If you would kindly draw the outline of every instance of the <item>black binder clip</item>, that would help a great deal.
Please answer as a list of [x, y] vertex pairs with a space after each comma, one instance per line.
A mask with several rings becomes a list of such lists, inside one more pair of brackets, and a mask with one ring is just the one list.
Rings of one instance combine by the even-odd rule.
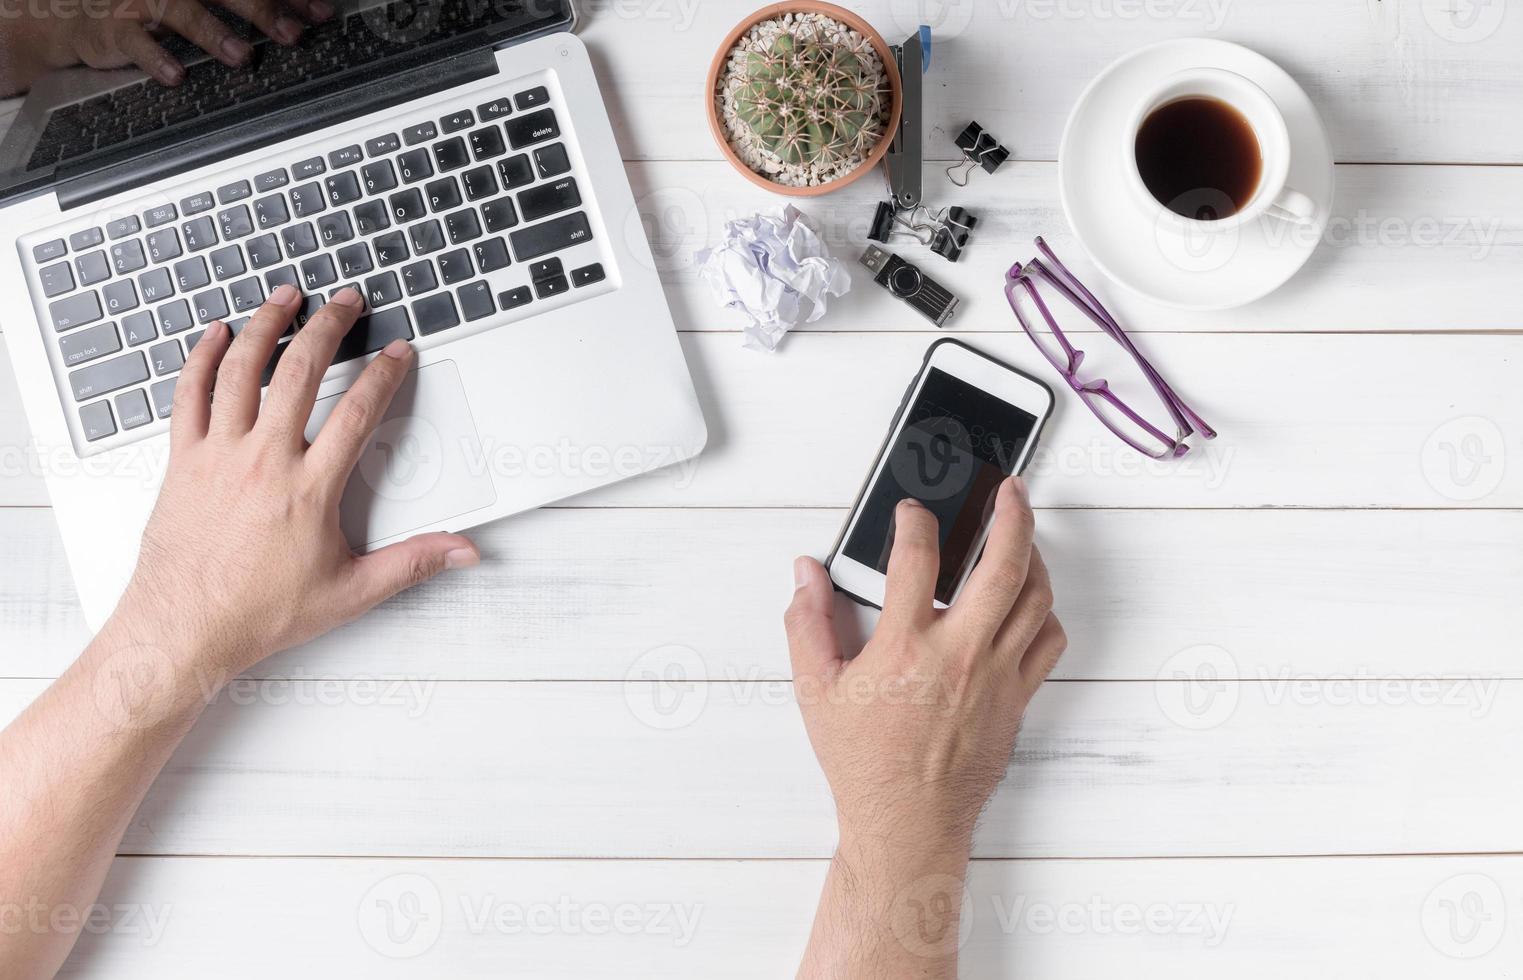
[[888, 244], [895, 235], [911, 237], [949, 261], [957, 262], [968, 243], [977, 218], [958, 205], [934, 211], [923, 204], [907, 210], [896, 209], [892, 202], [886, 201], [878, 204], [868, 237], [873, 241]]
[[946, 169], [949, 179], [959, 187], [967, 186], [972, 172], [978, 166], [993, 175], [1008, 159], [1011, 151], [998, 143], [997, 139], [987, 132], [976, 122], [971, 122], [956, 139], [956, 145], [963, 153], [964, 161]]

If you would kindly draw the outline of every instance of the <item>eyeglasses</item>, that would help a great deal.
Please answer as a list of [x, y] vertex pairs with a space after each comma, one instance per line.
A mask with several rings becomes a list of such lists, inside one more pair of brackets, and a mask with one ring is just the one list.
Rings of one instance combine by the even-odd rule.
[[[1137, 451], [1156, 459], [1180, 458], [1191, 451], [1185, 440], [1198, 431], [1203, 439], [1214, 439], [1218, 433], [1182, 401], [1095, 296], [1062, 264], [1040, 236], [1035, 243], [1040, 256], [1025, 264], [1015, 263], [1006, 274], [1005, 296], [1025, 332], [1078, 396], [1113, 434]], [[1058, 300], [1070, 305], [1116, 342], [1131, 358], [1173, 420], [1176, 431], [1172, 437], [1131, 408], [1112, 391], [1108, 379], [1080, 377], [1086, 354], [1069, 340], [1038, 287], [1039, 282]], [[1022, 291], [1044, 321], [1049, 333], [1038, 333], [1031, 321], [1035, 318], [1023, 310]]]

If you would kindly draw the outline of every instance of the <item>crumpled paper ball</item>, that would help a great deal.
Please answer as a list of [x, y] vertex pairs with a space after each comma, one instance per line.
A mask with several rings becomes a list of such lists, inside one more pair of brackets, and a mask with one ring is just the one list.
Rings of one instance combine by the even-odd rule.
[[827, 247], [805, 214], [789, 205], [780, 212], [759, 214], [727, 223], [721, 244], [696, 254], [700, 274], [723, 306], [743, 311], [752, 321], [744, 330], [746, 349], [774, 351], [785, 334], [801, 322], [815, 322], [826, 314], [829, 298], [845, 295], [852, 283], [844, 263], [830, 255]]

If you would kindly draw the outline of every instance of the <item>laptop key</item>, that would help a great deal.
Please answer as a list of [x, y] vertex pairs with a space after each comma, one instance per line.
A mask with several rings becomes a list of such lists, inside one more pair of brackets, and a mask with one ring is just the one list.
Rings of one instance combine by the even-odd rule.
[[178, 220], [180, 214], [173, 203], [165, 203], [149, 210], [144, 213], [144, 220], [149, 228], [155, 228]]
[[199, 257], [193, 257], [176, 264], [173, 268], [177, 284], [181, 293], [186, 293], [206, 287], [211, 281], [205, 261]]
[[252, 195], [252, 189], [248, 181], [239, 181], [225, 186], [218, 189], [217, 193], [218, 203], [225, 205], [246, 199]]
[[387, 192], [399, 186], [395, 168], [390, 160], [379, 160], [365, 166], [361, 171], [361, 176], [367, 192], [372, 195]]
[[502, 198], [488, 202], [482, 208], [482, 214], [487, 232], [494, 233], [512, 228], [520, 224], [516, 209], [511, 199], [507, 198]]
[[545, 217], [580, 206], [582, 200], [576, 180], [572, 178], [565, 178], [555, 182], [541, 185], [519, 193], [519, 204], [524, 221], [529, 222], [537, 221]]
[[461, 175], [466, 200], [473, 202], [495, 195], [499, 189], [494, 170], [491, 166], [483, 166], [468, 171]]
[[524, 286], [500, 293], [496, 301], [504, 312], [527, 305], [533, 301], [533, 294], [528, 286]]
[[265, 275], [266, 284], [269, 291], [274, 292], [280, 285], [289, 285], [299, 290], [299, 275], [294, 265], [289, 265], [268, 271]]
[[84, 407], [80, 411], [81, 427], [87, 442], [94, 442], [115, 435], [117, 431], [109, 403], [104, 400]]
[[420, 336], [428, 336], [458, 326], [461, 321], [452, 295], [446, 292], [417, 301], [411, 305]]
[[479, 280], [457, 289], [456, 294], [462, 316], [469, 323], [494, 314], [496, 309], [490, 288], [485, 281]]
[[177, 373], [184, 367], [184, 355], [179, 341], [171, 340], [165, 343], [157, 345], [149, 349], [149, 358], [156, 375], [161, 377]]
[[484, 275], [511, 266], [511, 260], [506, 242], [503, 238], [499, 237], [478, 243], [473, 246], [480, 273]]
[[206, 324], [216, 320], [225, 319], [230, 313], [226, 296], [222, 289], [217, 288], [196, 295], [193, 299], [198, 323]]
[[372, 271], [374, 267], [369, 248], [365, 243], [359, 243], [338, 250], [337, 255], [342, 275], [345, 279], [352, 279]]
[[118, 244], [112, 247], [110, 252], [113, 267], [117, 275], [127, 275], [135, 272], [143, 268], [148, 264], [142, 243], [135, 238]]
[[241, 251], [238, 246], [234, 245], [213, 252], [209, 256], [210, 262], [215, 278], [219, 281], [224, 281], [235, 276], [243, 275], [246, 269]]
[[186, 300], [181, 300], [159, 307], [156, 313], [160, 330], [163, 335], [169, 336], [189, 330], [194, 324], [189, 304]]
[[149, 391], [156, 415], [161, 420], [170, 418], [172, 413], [174, 394], [178, 379], [177, 377], [156, 383], [150, 386]]
[[368, 140], [365, 145], [367, 154], [372, 157], [384, 156], [400, 149], [401, 145], [399, 136], [394, 133]]
[[432, 219], [413, 225], [409, 230], [409, 235], [413, 248], [413, 253], [420, 256], [441, 250], [445, 247], [445, 234], [438, 220]]
[[94, 363], [76, 370], [68, 376], [75, 401], [83, 401], [120, 390], [149, 380], [148, 365], [141, 353], [130, 353], [126, 355]]
[[505, 127], [511, 146], [515, 150], [556, 138], [560, 135], [560, 129], [554, 111], [550, 109], [542, 109], [527, 115], [517, 117], [506, 122]]
[[331, 246], [351, 241], [355, 236], [354, 228], [347, 212], [335, 212], [318, 219], [317, 225], [318, 231], [323, 244]]
[[469, 152], [464, 139], [460, 137], [454, 137], [434, 145], [433, 150], [435, 161], [440, 172], [447, 172], [468, 166], [471, 161]]
[[568, 292], [570, 288], [569, 282], [565, 276], [557, 276], [552, 278], [538, 279], [533, 282], [533, 287], [538, 298], [545, 299]]
[[113, 316], [132, 311], [140, 305], [138, 295], [133, 280], [118, 280], [103, 287], [101, 292], [106, 312]]
[[464, 244], [474, 240], [482, 235], [482, 229], [478, 218], [474, 210], [467, 208], [448, 215], [445, 220], [450, 243], [456, 245]]
[[304, 218], [313, 216], [327, 210], [327, 204], [322, 187], [316, 181], [293, 188], [289, 193], [295, 213], [298, 217]]
[[428, 122], [408, 128], [403, 131], [403, 138], [408, 146], [412, 146], [435, 139], [438, 134], [436, 126], [432, 122]]
[[104, 242], [104, 235], [101, 228], [90, 228], [75, 233], [69, 237], [69, 247], [77, 252], [100, 245]]
[[94, 290], [59, 300], [50, 305], [49, 310], [51, 320], [56, 330], [62, 332], [100, 320], [103, 315], [98, 294]]
[[254, 225], [248, 206], [244, 205], [237, 206], [218, 213], [218, 223], [220, 227], [222, 237], [224, 241], [233, 241], [253, 233]]
[[571, 275], [572, 283], [577, 289], [600, 282], [607, 277], [603, 266], [596, 263], [574, 270]]
[[406, 224], [425, 217], [427, 213], [423, 195], [416, 189], [410, 189], [391, 196], [389, 200], [392, 215], [398, 224]]
[[67, 254], [68, 246], [62, 238], [42, 243], [34, 247], [33, 252], [34, 261], [39, 263], [50, 262], [60, 258]]
[[405, 234], [398, 231], [387, 233], [377, 237], [374, 241], [374, 247], [379, 266], [385, 267], [397, 264], [411, 257]]
[[294, 259], [311, 253], [317, 250], [319, 246], [316, 233], [311, 223], [306, 222], [284, 229], [281, 233], [281, 238], [287, 258]]
[[217, 205], [214, 196], [209, 192], [203, 192], [187, 197], [181, 201], [180, 210], [184, 216], [189, 217], [212, 209]]
[[154, 419], [154, 414], [150, 406], [147, 395], [143, 390], [139, 389], [116, 395], [115, 402], [116, 411], [125, 430], [131, 430], [151, 423]]
[[255, 218], [261, 230], [267, 230], [281, 226], [289, 222], [291, 217], [284, 195], [280, 194], [273, 194], [255, 201], [253, 206]]
[[137, 216], [129, 216], [107, 223], [106, 232], [108, 238], [114, 241], [136, 233], [141, 230], [141, 225]]
[[478, 161], [490, 160], [505, 153], [507, 149], [501, 128], [494, 125], [475, 130], [470, 135], [470, 139], [473, 156]]
[[535, 163], [540, 178], [547, 179], [566, 173], [571, 169], [571, 163], [565, 145], [558, 143], [535, 151]]
[[535, 179], [535, 171], [528, 154], [520, 154], [499, 162], [498, 167], [504, 190], [511, 190], [533, 183]]
[[391, 225], [387, 202], [379, 200], [373, 200], [357, 205], [354, 209], [354, 216], [361, 235], [371, 235], [387, 229]]
[[529, 268], [529, 274], [532, 281], [543, 279], [556, 277], [564, 274], [564, 266], [562, 260], [558, 258], [552, 258], [547, 260], [539, 261], [532, 263]]
[[401, 270], [402, 282], [408, 297], [415, 297], [438, 288], [438, 282], [431, 262], [424, 260], [405, 267]]
[[460, 110], [445, 117], [440, 120], [440, 126], [443, 133], [447, 134], [457, 132], [475, 125], [475, 118], [470, 110]]
[[182, 226], [187, 247], [193, 252], [207, 249], [219, 243], [216, 233], [216, 226], [211, 217], [203, 217], [187, 223]]
[[397, 162], [403, 182], [410, 184], [430, 178], [434, 175], [434, 168], [427, 148], [420, 148], [403, 153], [397, 158]]
[[364, 157], [362, 149], [357, 143], [331, 152], [328, 157], [328, 165], [335, 170], [361, 163]]
[[201, 330], [189, 335], [184, 338], [185, 349], [187, 358], [192, 353], [201, 340], [205, 335], [206, 330]]
[[292, 167], [293, 180], [305, 180], [319, 176], [326, 172], [326, 165], [321, 157], [315, 157], [300, 162]]
[[293, 320], [294, 329], [304, 328], [317, 314], [325, 306], [321, 294], [314, 294], [305, 297]]
[[484, 104], [478, 107], [477, 114], [482, 121], [488, 121], [502, 119], [511, 115], [513, 111], [512, 103], [506, 98], [500, 98]]
[[75, 264], [79, 277], [79, 286], [91, 286], [111, 278], [110, 264], [104, 251], [98, 250], [75, 258]]
[[147, 250], [154, 263], [161, 264], [178, 258], [184, 253], [177, 231], [171, 227], [149, 234], [146, 239]]
[[342, 206], [359, 200], [363, 196], [358, 176], [352, 170], [326, 178], [325, 184], [328, 194], [329, 203], [335, 206]]
[[396, 339], [410, 340], [414, 337], [406, 307], [398, 306], [387, 310], [382, 310], [361, 318], [340, 346], [335, 362], [357, 358], [378, 352]]
[[311, 291], [321, 289], [336, 282], [338, 278], [338, 274], [331, 257], [323, 253], [301, 262], [302, 281], [306, 290]]
[[153, 313], [148, 310], [122, 318], [122, 329], [128, 346], [138, 346], [158, 338], [158, 334]]
[[402, 299], [402, 291], [395, 273], [388, 272], [370, 278], [365, 281], [364, 292], [367, 302], [371, 308], [378, 309]]
[[525, 91], [518, 94], [515, 99], [519, 111], [525, 111], [543, 106], [549, 102], [549, 94], [547, 88], [542, 85]]
[[59, 341], [59, 346], [65, 367], [71, 368], [108, 355], [122, 351], [122, 345], [114, 324], [108, 322], [64, 335]]
[[467, 280], [474, 275], [469, 251], [463, 248], [440, 255], [438, 259], [440, 274], [445, 285], [452, 285]]
[[68, 262], [60, 262], [44, 268], [39, 271], [39, 277], [45, 298], [52, 298], [71, 291], [75, 288], [75, 281], [71, 267]]
[[281, 262], [283, 258], [278, 240], [274, 235], [267, 235], [252, 240], [246, 244], [251, 267], [256, 270], [267, 268]]
[[432, 211], [436, 214], [459, 206], [462, 202], [461, 190], [458, 181], [453, 177], [446, 177], [428, 184], [425, 189]]
[[254, 181], [255, 189], [260, 192], [265, 192], [279, 189], [288, 185], [290, 181], [287, 171], [283, 168], [258, 175]]
[[262, 285], [257, 277], [251, 277], [234, 283], [229, 287], [234, 311], [241, 313], [256, 309], [264, 302], [265, 294]]
[[584, 212], [577, 212], [570, 215], [553, 219], [510, 234], [514, 252], [520, 261], [529, 261], [592, 240], [593, 235], [588, 218]]

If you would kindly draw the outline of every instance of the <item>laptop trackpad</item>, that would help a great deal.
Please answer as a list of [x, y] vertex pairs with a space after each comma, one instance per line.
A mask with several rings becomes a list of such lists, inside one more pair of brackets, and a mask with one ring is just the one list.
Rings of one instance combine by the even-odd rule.
[[[494, 505], [497, 494], [483, 454], [472, 414], [456, 364], [447, 360], [411, 372], [363, 452], [341, 503], [341, 526], [351, 545], [359, 551], [369, 544], [428, 527]], [[306, 433], [311, 442], [343, 396], [337, 395], [318, 401]]]

